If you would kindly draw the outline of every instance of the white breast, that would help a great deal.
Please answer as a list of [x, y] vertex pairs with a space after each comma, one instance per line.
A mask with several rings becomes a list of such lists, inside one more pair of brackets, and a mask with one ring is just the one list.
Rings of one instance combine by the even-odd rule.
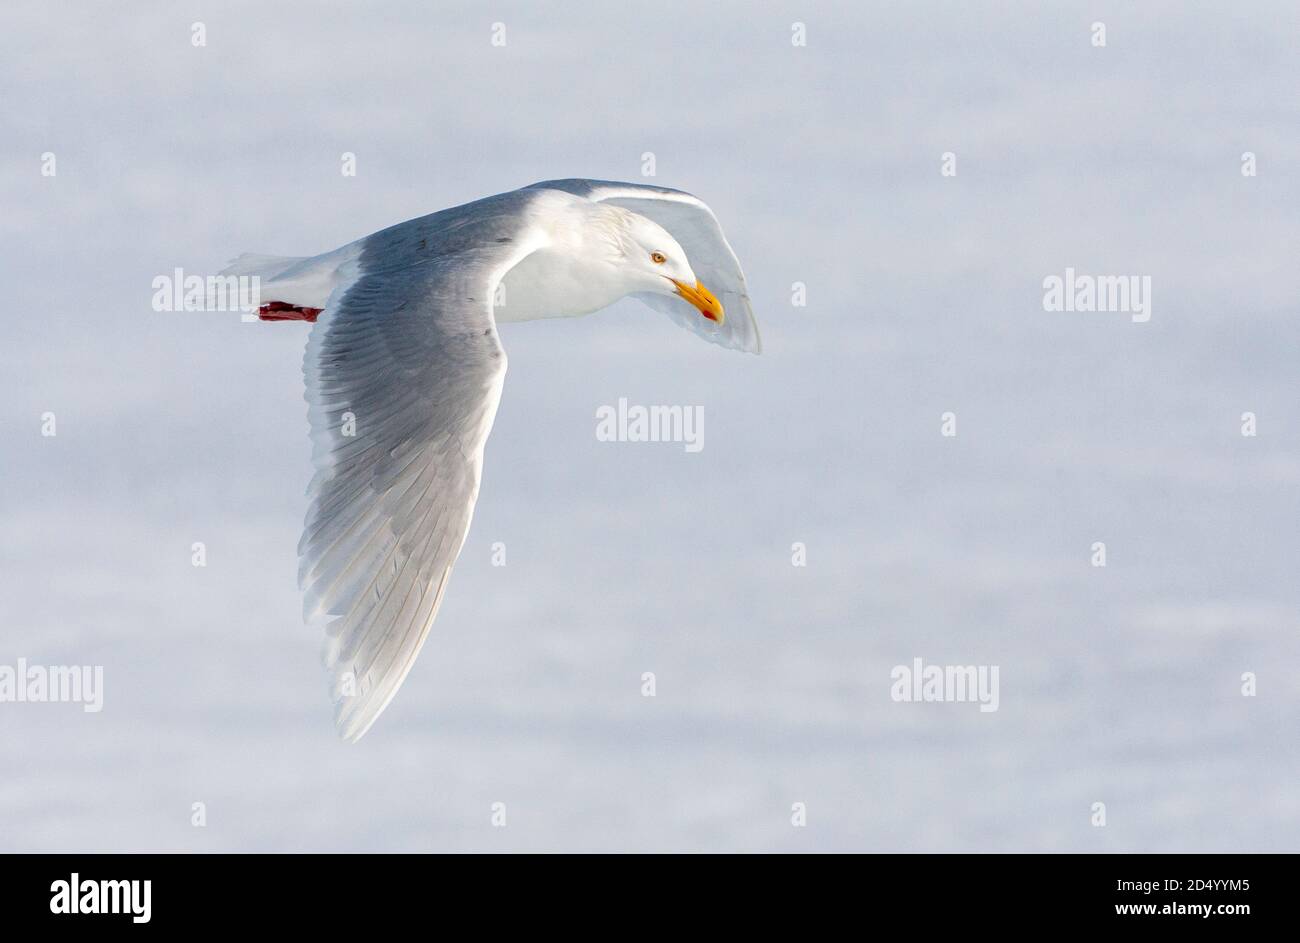
[[614, 267], [602, 261], [595, 261], [567, 249], [552, 246], [535, 251], [509, 271], [497, 291], [493, 314], [497, 322], [508, 322], [581, 316], [608, 306], [627, 293]]
[[494, 315], [497, 321], [518, 321], [581, 316], [607, 307], [631, 291], [615, 228], [624, 211], [573, 198], [567, 194], [547, 193], [545, 199], [538, 202], [534, 219], [547, 244], [525, 258], [507, 273], [498, 289]]

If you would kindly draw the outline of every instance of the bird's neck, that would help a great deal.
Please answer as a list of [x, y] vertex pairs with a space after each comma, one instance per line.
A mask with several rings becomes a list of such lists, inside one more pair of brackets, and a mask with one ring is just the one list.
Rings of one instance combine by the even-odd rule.
[[615, 261], [620, 250], [613, 235], [587, 219], [569, 221], [561, 219], [551, 233], [550, 243], [527, 256], [506, 274], [496, 293], [494, 315], [497, 321], [506, 322], [582, 316], [609, 306], [629, 292], [622, 269]]

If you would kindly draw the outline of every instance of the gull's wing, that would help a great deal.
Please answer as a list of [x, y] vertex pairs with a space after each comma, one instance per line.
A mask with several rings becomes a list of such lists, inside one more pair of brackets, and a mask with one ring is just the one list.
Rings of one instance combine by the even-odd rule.
[[492, 317], [492, 294], [504, 273], [532, 250], [537, 238], [524, 219], [528, 199], [505, 195], [404, 223], [364, 239], [312, 331], [304, 363], [316, 475], [310, 489], [312, 500], [299, 550], [305, 617], [328, 619], [325, 662], [332, 675], [338, 729], [344, 739], [359, 739], [384, 709], [409, 671], [429, 631], [468, 529], [479, 488], [484, 446], [496, 412], [507, 364]]
[[710, 341], [726, 347], [753, 353], [760, 353], [761, 343], [740, 264], [711, 209], [696, 197], [683, 191], [646, 185], [583, 179], [567, 179], [537, 183], [525, 189], [551, 189], [564, 191], [598, 202], [606, 202], [629, 209], [650, 219], [666, 229], [685, 250], [692, 268], [703, 284], [718, 296], [726, 313], [725, 323], [721, 326], [700, 317], [694, 309], [672, 297], [647, 293], [635, 295], [644, 303], [669, 315], [677, 323]]

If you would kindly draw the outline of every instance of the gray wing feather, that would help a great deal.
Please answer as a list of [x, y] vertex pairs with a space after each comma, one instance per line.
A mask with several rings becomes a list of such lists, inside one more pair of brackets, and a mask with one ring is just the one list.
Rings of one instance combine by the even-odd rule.
[[470, 523], [480, 481], [484, 445], [498, 405], [507, 362], [492, 317], [492, 292], [503, 273], [530, 251], [522, 200], [505, 195], [394, 226], [365, 239], [355, 279], [337, 290], [311, 333], [304, 364], [316, 476], [309, 491], [312, 501], [299, 549], [305, 617], [327, 620], [325, 662], [332, 674], [337, 726], [344, 739], [359, 739], [385, 708], [408, 673], [430, 629]]
[[599, 202], [606, 202], [626, 208], [647, 217], [667, 229], [685, 250], [692, 267], [701, 282], [718, 296], [726, 312], [725, 323], [721, 326], [702, 318], [675, 298], [647, 293], [634, 296], [647, 305], [668, 315], [680, 325], [712, 342], [727, 347], [757, 354], [761, 351], [761, 340], [740, 263], [708, 205], [686, 191], [647, 185], [587, 179], [566, 179], [536, 183], [525, 189], [548, 189], [559, 190]]

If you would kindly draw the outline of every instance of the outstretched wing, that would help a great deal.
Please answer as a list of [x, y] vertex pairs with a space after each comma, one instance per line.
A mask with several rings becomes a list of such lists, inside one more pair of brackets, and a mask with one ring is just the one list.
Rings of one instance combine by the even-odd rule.
[[585, 179], [565, 179], [532, 184], [528, 189], [556, 189], [593, 200], [621, 206], [647, 217], [666, 229], [685, 250], [692, 268], [703, 284], [718, 296], [726, 312], [725, 324], [721, 325], [699, 317], [695, 311], [674, 298], [646, 293], [635, 296], [651, 307], [664, 312], [680, 325], [712, 342], [726, 347], [758, 354], [761, 349], [761, 342], [740, 264], [711, 209], [700, 199], [684, 191], [645, 185]]
[[335, 289], [311, 334], [304, 364], [316, 476], [310, 489], [312, 501], [299, 547], [305, 618], [327, 620], [325, 662], [332, 676], [338, 731], [351, 741], [363, 735], [396, 694], [428, 634], [468, 529], [479, 488], [484, 446], [494, 420], [507, 364], [492, 317], [492, 293], [503, 274], [532, 249], [518, 199], [485, 206], [489, 201], [410, 221], [366, 238], [348, 276]]

